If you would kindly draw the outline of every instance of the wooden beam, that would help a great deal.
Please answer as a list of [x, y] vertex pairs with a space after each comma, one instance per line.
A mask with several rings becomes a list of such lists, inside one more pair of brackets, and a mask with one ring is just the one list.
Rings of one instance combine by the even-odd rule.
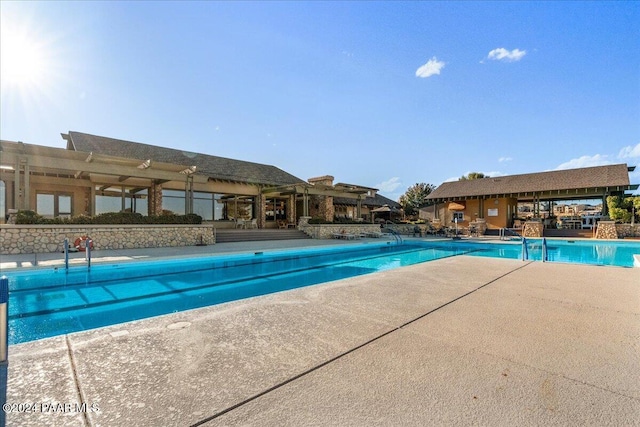
[[[84, 173], [95, 173], [118, 176], [125, 176], [152, 179], [163, 179], [169, 181], [178, 181], [183, 182], [186, 176], [177, 172], [154, 169], [139, 169], [134, 166], [116, 165], [92, 161], [88, 163], [85, 161], [70, 159], [45, 157], [28, 155], [23, 157], [27, 158], [30, 166], [38, 168], [49, 169], [65, 170], [72, 174], [72, 171], [81, 171]], [[16, 155], [12, 153], [3, 153], [3, 161], [11, 162], [15, 163]], [[202, 175], [193, 175], [194, 182], [201, 183], [206, 183], [209, 177]]]

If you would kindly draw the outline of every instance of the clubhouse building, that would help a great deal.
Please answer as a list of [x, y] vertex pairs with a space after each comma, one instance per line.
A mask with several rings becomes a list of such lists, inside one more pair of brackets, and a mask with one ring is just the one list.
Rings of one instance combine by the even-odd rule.
[[330, 175], [304, 180], [274, 166], [226, 158], [70, 131], [61, 136], [66, 142], [66, 149], [0, 140], [0, 224], [16, 210], [32, 210], [46, 217], [93, 216], [109, 212], [135, 212], [145, 215], [157, 215], [169, 211], [176, 214], [195, 213], [218, 228], [233, 228], [239, 219], [253, 221], [258, 228], [280, 228], [297, 224], [300, 217], [317, 217], [331, 222], [337, 217], [371, 222], [373, 211], [386, 205], [398, 210], [399, 204], [377, 193], [377, 188], [335, 182]]

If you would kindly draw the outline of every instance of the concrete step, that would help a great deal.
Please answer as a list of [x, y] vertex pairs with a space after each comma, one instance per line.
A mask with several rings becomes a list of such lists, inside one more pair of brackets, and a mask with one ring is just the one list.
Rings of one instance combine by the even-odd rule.
[[216, 243], [253, 241], [276, 240], [310, 239], [310, 237], [302, 231], [295, 229], [260, 229], [238, 230], [227, 230], [223, 229], [216, 231]]

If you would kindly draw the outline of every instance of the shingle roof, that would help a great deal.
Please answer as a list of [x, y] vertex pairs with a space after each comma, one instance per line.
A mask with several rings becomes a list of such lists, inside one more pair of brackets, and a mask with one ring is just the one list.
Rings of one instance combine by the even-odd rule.
[[[377, 194], [373, 197], [368, 196], [362, 200], [362, 205], [367, 206], [375, 207], [379, 207], [385, 205], [385, 204], [393, 208], [399, 209], [401, 206], [396, 202], [386, 197], [376, 193]], [[357, 203], [357, 199], [338, 197], [334, 197], [333, 200], [334, 205], [351, 205], [355, 206]]]
[[506, 176], [461, 181], [445, 182], [428, 195], [428, 199], [442, 199], [504, 194], [510, 194], [594, 188], [615, 187], [625, 187], [630, 186], [628, 168], [626, 164], [618, 164], [583, 168]]
[[154, 161], [190, 166], [197, 166], [197, 174], [205, 175], [211, 178], [215, 179], [256, 184], [282, 185], [299, 183], [304, 181], [274, 166], [185, 151], [99, 136], [72, 131], [70, 131], [68, 148], [78, 151], [135, 159], [143, 161], [147, 159]]

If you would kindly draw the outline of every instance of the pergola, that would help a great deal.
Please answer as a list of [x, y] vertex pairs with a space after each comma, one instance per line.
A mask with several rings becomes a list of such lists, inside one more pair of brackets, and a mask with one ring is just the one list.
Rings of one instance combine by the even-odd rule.
[[625, 192], [638, 189], [638, 184], [632, 185], [629, 180], [629, 172], [634, 171], [636, 167], [623, 164], [618, 164], [574, 169], [553, 171], [516, 175], [449, 182], [445, 182], [430, 194], [427, 199], [436, 204], [441, 203], [459, 202], [469, 200], [478, 200], [480, 204], [480, 212], [484, 212], [484, 201], [490, 199], [515, 199], [519, 202], [533, 202], [537, 212], [542, 201], [599, 199], [603, 201], [603, 215], [606, 215], [606, 197], [613, 195], [624, 195]]
[[[143, 161], [99, 154], [74, 151], [50, 147], [38, 146], [16, 142], [2, 141], [0, 148], [0, 160], [3, 174], [13, 174], [13, 205], [18, 209], [31, 209], [29, 197], [19, 197], [22, 193], [26, 195], [30, 194], [30, 180], [35, 177], [54, 178], [56, 184], [75, 186], [79, 180], [87, 180], [92, 183], [98, 183], [102, 185], [97, 191], [103, 190], [112, 185], [125, 185], [142, 190], [151, 186], [171, 181], [184, 182], [188, 194], [194, 182], [207, 183], [208, 176], [198, 175], [194, 166], [173, 164], [154, 161], [149, 159]], [[92, 197], [95, 196], [96, 187], [92, 185]]]
[[263, 188], [262, 193], [269, 197], [286, 196], [293, 196], [297, 198], [301, 198], [303, 203], [303, 211], [302, 216], [309, 216], [309, 198], [314, 195], [319, 196], [324, 196], [339, 197], [357, 200], [357, 216], [361, 216], [362, 200], [371, 192], [377, 189], [350, 184], [340, 183], [333, 185], [329, 185], [318, 183], [300, 183], [295, 184]]

